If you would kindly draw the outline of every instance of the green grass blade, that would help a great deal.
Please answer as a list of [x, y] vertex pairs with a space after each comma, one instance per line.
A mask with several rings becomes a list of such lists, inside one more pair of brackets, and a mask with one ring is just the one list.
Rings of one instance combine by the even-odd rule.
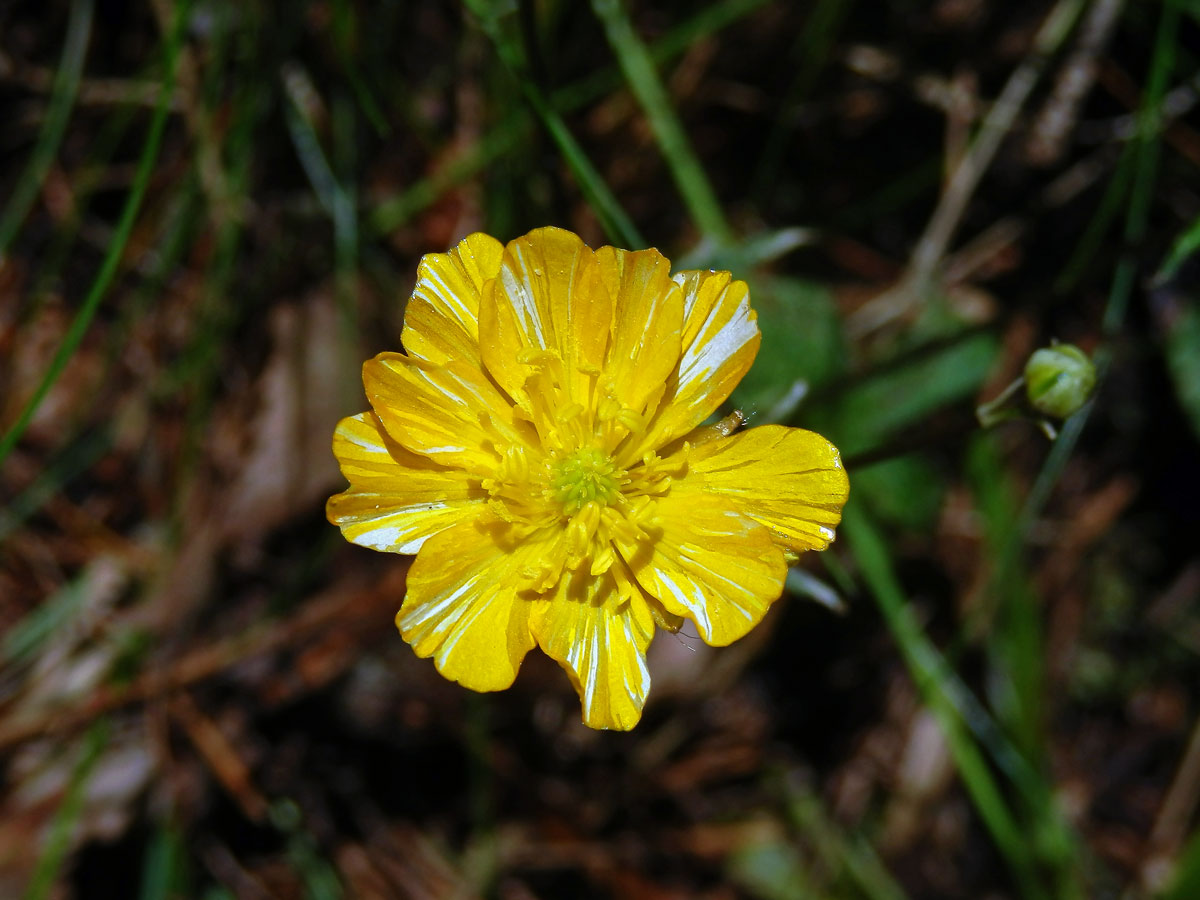
[[468, 152], [450, 162], [436, 172], [414, 182], [402, 192], [379, 203], [370, 214], [366, 224], [370, 233], [375, 236], [383, 235], [398, 228], [432, 205], [447, 191], [482, 172], [493, 162], [513, 150], [531, 126], [523, 110], [520, 114], [510, 114], [472, 146]]
[[1026, 897], [1045, 898], [1049, 896], [1039, 878], [1031, 841], [1013, 814], [979, 746], [972, 738], [950, 695], [955, 688], [946, 677], [948, 666], [925, 636], [906, 600], [903, 589], [894, 571], [886, 544], [866, 514], [852, 501], [846, 508], [841, 527], [867, 584], [879, 607], [923, 699], [939, 723], [963, 783], [976, 809]]
[[596, 213], [610, 239], [627, 248], [644, 248], [647, 243], [619, 203], [571, 133], [560, 115], [551, 108], [538, 88], [527, 79], [518, 76], [527, 99], [579, 182], [581, 190]]
[[88, 469], [101, 458], [111, 445], [111, 434], [105, 429], [91, 432], [75, 440], [56, 458], [49, 463], [25, 489], [18, 494], [0, 510], [0, 543], [16, 532], [19, 527], [76, 476]]
[[312, 900], [337, 900], [345, 895], [336, 870], [323, 854], [312, 836], [305, 827], [302, 812], [291, 799], [282, 799], [272, 803], [269, 812], [270, 820], [277, 830], [286, 837], [286, 849], [288, 860], [304, 885], [304, 895]]
[[1156, 276], [1157, 279], [1167, 279], [1173, 276], [1181, 264], [1200, 249], [1200, 216], [1198, 216], [1176, 239], [1166, 259]]
[[[1176, 58], [1180, 0], [1166, 0], [1160, 21], [1145, 89], [1138, 116], [1137, 161], [1126, 223], [1125, 237], [1131, 243], [1140, 241], [1145, 235], [1149, 221], [1150, 206], [1153, 200], [1153, 189], [1157, 176], [1163, 116], [1163, 101]], [[1119, 322], [1105, 322], [1111, 326]]]
[[72, 0], [61, 60], [57, 69], [45, 119], [25, 170], [15, 183], [14, 191], [0, 218], [0, 260], [4, 254], [34, 202], [63, 138], [77, 94], [90, 36], [94, 5], [93, 0]]
[[107, 743], [109, 730], [107, 718], [94, 723], [84, 738], [84, 750], [73, 771], [62, 802], [54, 815], [49, 834], [35, 867], [33, 875], [24, 895], [24, 900], [45, 900], [50, 897], [63, 862], [70, 847], [72, 832], [82, 814], [88, 780]]
[[777, 107], [778, 113], [764, 142], [752, 183], [751, 193], [760, 203], [765, 201], [779, 174], [785, 158], [789, 137], [793, 134], [799, 120], [798, 113], [804, 109], [803, 103], [827, 62], [840, 30], [855, 8], [855, 0], [817, 0], [807, 12], [805, 24], [789, 55], [793, 76]]
[[642, 108], [682, 196], [694, 221], [707, 237], [719, 244], [733, 243], [733, 232], [725, 218], [718, 199], [700, 163], [672, 106], [647, 47], [640, 39], [622, 8], [619, 0], [592, 0], [592, 8], [604, 26], [607, 37], [631, 90]]
[[68, 215], [55, 223], [55, 228], [50, 240], [38, 254], [38, 269], [28, 292], [30, 309], [35, 311], [54, 286], [61, 283], [62, 273], [72, 256], [90, 208], [102, 186], [103, 175], [107, 171], [114, 153], [126, 138], [139, 109], [132, 104], [126, 104], [106, 120], [99, 132], [89, 143], [89, 162], [71, 172], [72, 204]]
[[168, 900], [191, 895], [186, 888], [188, 879], [185, 850], [181, 834], [177, 829], [169, 825], [162, 825], [154, 834], [147, 849], [143, 863], [138, 900]]
[[84, 572], [43, 599], [39, 604], [13, 625], [8, 628], [0, 644], [0, 659], [7, 667], [33, 663], [38, 653], [53, 637], [71, 624], [84, 608], [89, 589], [93, 587], [92, 573]]
[[285, 120], [298, 159], [321, 206], [334, 222], [336, 228], [342, 217], [341, 209], [345, 204], [346, 198], [326, 158], [313, 124], [300, 98], [312, 88], [307, 75], [297, 67], [291, 67], [284, 72], [283, 83], [288, 101], [285, 107]]
[[1095, 256], [1114, 221], [1125, 207], [1135, 162], [1134, 144], [1127, 144], [1123, 149], [1116, 165], [1115, 173], [1110, 180], [1100, 201], [1088, 224], [1063, 268], [1053, 283], [1053, 291], [1058, 294], [1065, 294], [1075, 289], [1094, 263]]
[[467, 0], [467, 5], [495, 47], [501, 60], [518, 82], [529, 104], [556, 145], [579, 184], [580, 188], [610, 239], [627, 248], [643, 248], [646, 243], [597, 170], [540, 88], [524, 71], [521, 51], [517, 42], [505, 32], [501, 18], [507, 7], [492, 0]]
[[[214, 67], [209, 79], [214, 97], [219, 97], [224, 85], [231, 81], [238, 86], [232, 98], [210, 101], [223, 107], [229, 125], [220, 141], [221, 169], [214, 176], [224, 187], [221, 196], [203, 187], [205, 176], [199, 169], [203, 161], [197, 158], [194, 171], [209, 208], [210, 227], [214, 229], [213, 249], [204, 272], [204, 281], [194, 318], [196, 325], [188, 346], [156, 380], [155, 389], [162, 397], [185, 391], [187, 414], [183, 447], [180, 458], [181, 485], [185, 483], [200, 454], [218, 384], [222, 353], [230, 334], [247, 315], [248, 305], [234, 301], [231, 289], [246, 228], [244, 215], [214, 213], [214, 203], [223, 205], [225, 196], [243, 198], [248, 196], [251, 174], [262, 137], [258, 129], [277, 101], [263, 68], [249, 63], [249, 44], [239, 43], [231, 32], [231, 40], [217, 41], [213, 46], [214, 55], [242, 62], [231, 76]], [[250, 33], [263, 24], [255, 5], [242, 7], [242, 14], [255, 16], [246, 25]], [[254, 285], [241, 285], [243, 290], [256, 291]]]
[[1043, 704], [1045, 691], [1044, 652], [1041, 623], [1041, 610], [1020, 558], [1007, 557], [1013, 550], [1012, 534], [1017, 525], [1019, 507], [998, 452], [989, 434], [981, 434], [973, 441], [968, 453], [967, 472], [976, 507], [982, 518], [990, 558], [996, 560], [990, 586], [990, 595], [974, 631], [988, 633], [987, 648], [994, 657], [990, 693], [1000, 718], [1028, 757], [1033, 759], [1043, 745]]
[[[349, 176], [339, 178], [323, 150], [313, 122], [299, 96], [307, 82], [307, 75], [294, 68], [284, 79], [288, 102], [285, 108], [285, 118], [296, 153], [322, 206], [330, 217], [334, 231], [334, 247], [337, 275], [337, 294], [343, 322], [353, 332], [354, 312], [353, 284], [359, 249], [359, 235], [356, 194]], [[335, 145], [345, 155], [350, 154], [352, 124], [345, 99], [337, 96], [332, 107]], [[338, 167], [343, 171], [352, 170], [352, 165], [344, 164]]]
[[1169, 327], [1164, 335], [1163, 343], [1166, 364], [1174, 382], [1176, 395], [1191, 425], [1194, 434], [1200, 437], [1200, 310], [1187, 301], [1179, 303]]
[[175, 20], [164, 49], [164, 82], [129, 193], [100, 270], [41, 381], [14, 424], [0, 439], [0, 464], [6, 459], [28, 427], [41, 403], [82, 341], [103, 297], [115, 277], [151, 178], [162, 142], [176, 75], [176, 65], [184, 32], [188, 3], [181, 2], [175, 12]]
[[[463, 155], [451, 161], [435, 173], [417, 180], [398, 195], [387, 198], [375, 206], [368, 219], [368, 229], [372, 235], [384, 234], [399, 227], [430, 206], [446, 191], [482, 172], [493, 162], [511, 151], [528, 132], [528, 117], [522, 111], [508, 114]], [[649, 48], [655, 64], [661, 64], [681, 54], [696, 41], [716, 32], [766, 4], [769, 0], [722, 0], [702, 10], [663, 36]], [[549, 97], [550, 105], [561, 114], [577, 109], [601, 97], [622, 83], [615, 71], [602, 71], [555, 91]]]
[[[1128, 206], [1124, 232], [1126, 247], [1136, 247], [1146, 233], [1158, 165], [1163, 96], [1175, 61], [1179, 15], [1179, 0], [1167, 0], [1163, 8], [1150, 65], [1150, 71], [1138, 116], [1138, 134], [1134, 148], [1131, 194]], [[1026, 535], [1048, 499], [1072, 452], [1094, 405], [1094, 401], [1088, 403], [1065, 422], [1025, 502], [1014, 541]], [[1121, 330], [1137, 276], [1138, 264], [1132, 252], [1126, 251], [1121, 255], [1114, 272], [1102, 323], [1102, 331], [1105, 341], [1094, 354], [1098, 385], [1102, 385], [1112, 357], [1111, 343]]]
[[988, 634], [985, 644], [990, 666], [987, 691], [999, 718], [1029, 764], [1029, 776], [1014, 781], [1025, 814], [1033, 824], [1030, 835], [1041, 860], [1054, 872], [1057, 883], [1055, 895], [1064, 898], [1085, 896], [1079, 873], [1078, 840], [1058, 810], [1049, 779], [1032, 773], [1050, 771], [1045, 730], [1047, 685], [1042, 610], [1013, 536], [1018, 531], [1020, 507], [991, 434], [979, 434], [971, 444], [967, 462], [968, 480], [983, 522], [990, 559], [994, 560], [985, 601], [971, 631]]
[[370, 88], [358, 64], [356, 49], [356, 39], [359, 28], [355, 6], [347, 0], [336, 0], [333, 10], [333, 32], [339, 60], [359, 107], [377, 135], [385, 138], [392, 130], [379, 102]]
[[784, 772], [774, 777], [773, 793], [782, 795], [787, 817], [796, 835], [814, 847], [827, 868], [838, 872], [869, 900], [905, 900], [906, 894], [887, 869], [862, 832], [845, 830], [834, 820], [817, 794]]
[[[714, 34], [770, 2], [770, 0], [720, 0], [699, 10], [691, 17], [665, 33], [647, 48], [654, 66], [664, 64], [686, 52], [697, 42]], [[561, 111], [568, 111], [600, 98], [623, 85], [623, 78], [618, 69], [606, 68], [563, 88], [554, 91], [551, 97], [554, 107]]]
[[1157, 279], [1167, 279], [1174, 275], [1182, 263], [1200, 249], [1200, 215], [1179, 235], [1173, 245], [1166, 260], [1157, 274]]

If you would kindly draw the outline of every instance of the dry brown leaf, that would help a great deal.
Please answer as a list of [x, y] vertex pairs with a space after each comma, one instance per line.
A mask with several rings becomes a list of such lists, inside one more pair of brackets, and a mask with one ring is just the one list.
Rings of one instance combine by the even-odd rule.
[[364, 404], [357, 389], [358, 355], [349, 349], [332, 293], [323, 289], [309, 296], [300, 306], [278, 305], [272, 317], [273, 350], [257, 385], [259, 412], [249, 425], [250, 451], [223, 507], [223, 534], [228, 540], [257, 542], [268, 532], [337, 489], [342, 483], [330, 448], [333, 431], [340, 418], [357, 412]]

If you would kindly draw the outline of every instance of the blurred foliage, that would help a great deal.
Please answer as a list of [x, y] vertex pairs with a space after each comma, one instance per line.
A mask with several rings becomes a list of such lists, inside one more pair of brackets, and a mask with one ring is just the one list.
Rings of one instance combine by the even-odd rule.
[[[310, 0], [288, 5], [218, 0], [0, 4], [0, 463], [0, 897], [636, 897], [640, 898], [1189, 897], [1200, 895], [1200, 555], [1200, 309], [1196, 5], [1173, 0], [964, 0], [643, 2]], [[418, 258], [480, 228], [505, 239], [545, 223], [570, 227], [591, 242], [657, 246], [680, 267], [725, 267], [749, 283], [763, 338], [757, 363], [731, 400], [751, 418], [821, 430], [842, 449], [853, 495], [835, 548], [802, 560], [786, 597], [752, 638], [716, 651], [685, 633], [659, 636], [650, 655], [655, 688], [644, 723], [630, 736], [586, 732], [559, 671], [531, 657], [512, 692], [470, 697], [414, 657], [392, 629], [406, 562], [347, 546], [322, 517], [323, 499], [342, 486], [327, 445], [334, 422], [363, 407], [357, 369], [367, 354], [395, 348]], [[972, 411], [1017, 378], [1033, 350], [1056, 339], [1077, 345], [1097, 362], [1098, 393], [1049, 441], [1027, 420], [981, 432]]]

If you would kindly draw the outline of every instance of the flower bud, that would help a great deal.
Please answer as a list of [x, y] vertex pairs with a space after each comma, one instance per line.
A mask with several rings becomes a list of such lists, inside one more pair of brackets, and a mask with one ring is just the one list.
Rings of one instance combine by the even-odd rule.
[[1096, 376], [1094, 364], [1083, 351], [1071, 344], [1056, 343], [1049, 347], [1040, 349], [1033, 353], [1024, 370], [1027, 398], [1032, 408], [1045, 415], [1063, 420], [1074, 413], [1086, 402], [1095, 385]]

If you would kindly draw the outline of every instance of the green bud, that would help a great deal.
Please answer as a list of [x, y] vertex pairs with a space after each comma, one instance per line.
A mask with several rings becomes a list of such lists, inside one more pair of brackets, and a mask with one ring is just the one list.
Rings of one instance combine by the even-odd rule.
[[1065, 419], [1079, 409], [1087, 400], [1095, 385], [1096, 376], [1094, 364], [1078, 347], [1070, 344], [1056, 343], [1049, 347], [1040, 349], [1033, 353], [1024, 370], [1027, 397], [1030, 405], [1040, 413], [1059, 419]]

